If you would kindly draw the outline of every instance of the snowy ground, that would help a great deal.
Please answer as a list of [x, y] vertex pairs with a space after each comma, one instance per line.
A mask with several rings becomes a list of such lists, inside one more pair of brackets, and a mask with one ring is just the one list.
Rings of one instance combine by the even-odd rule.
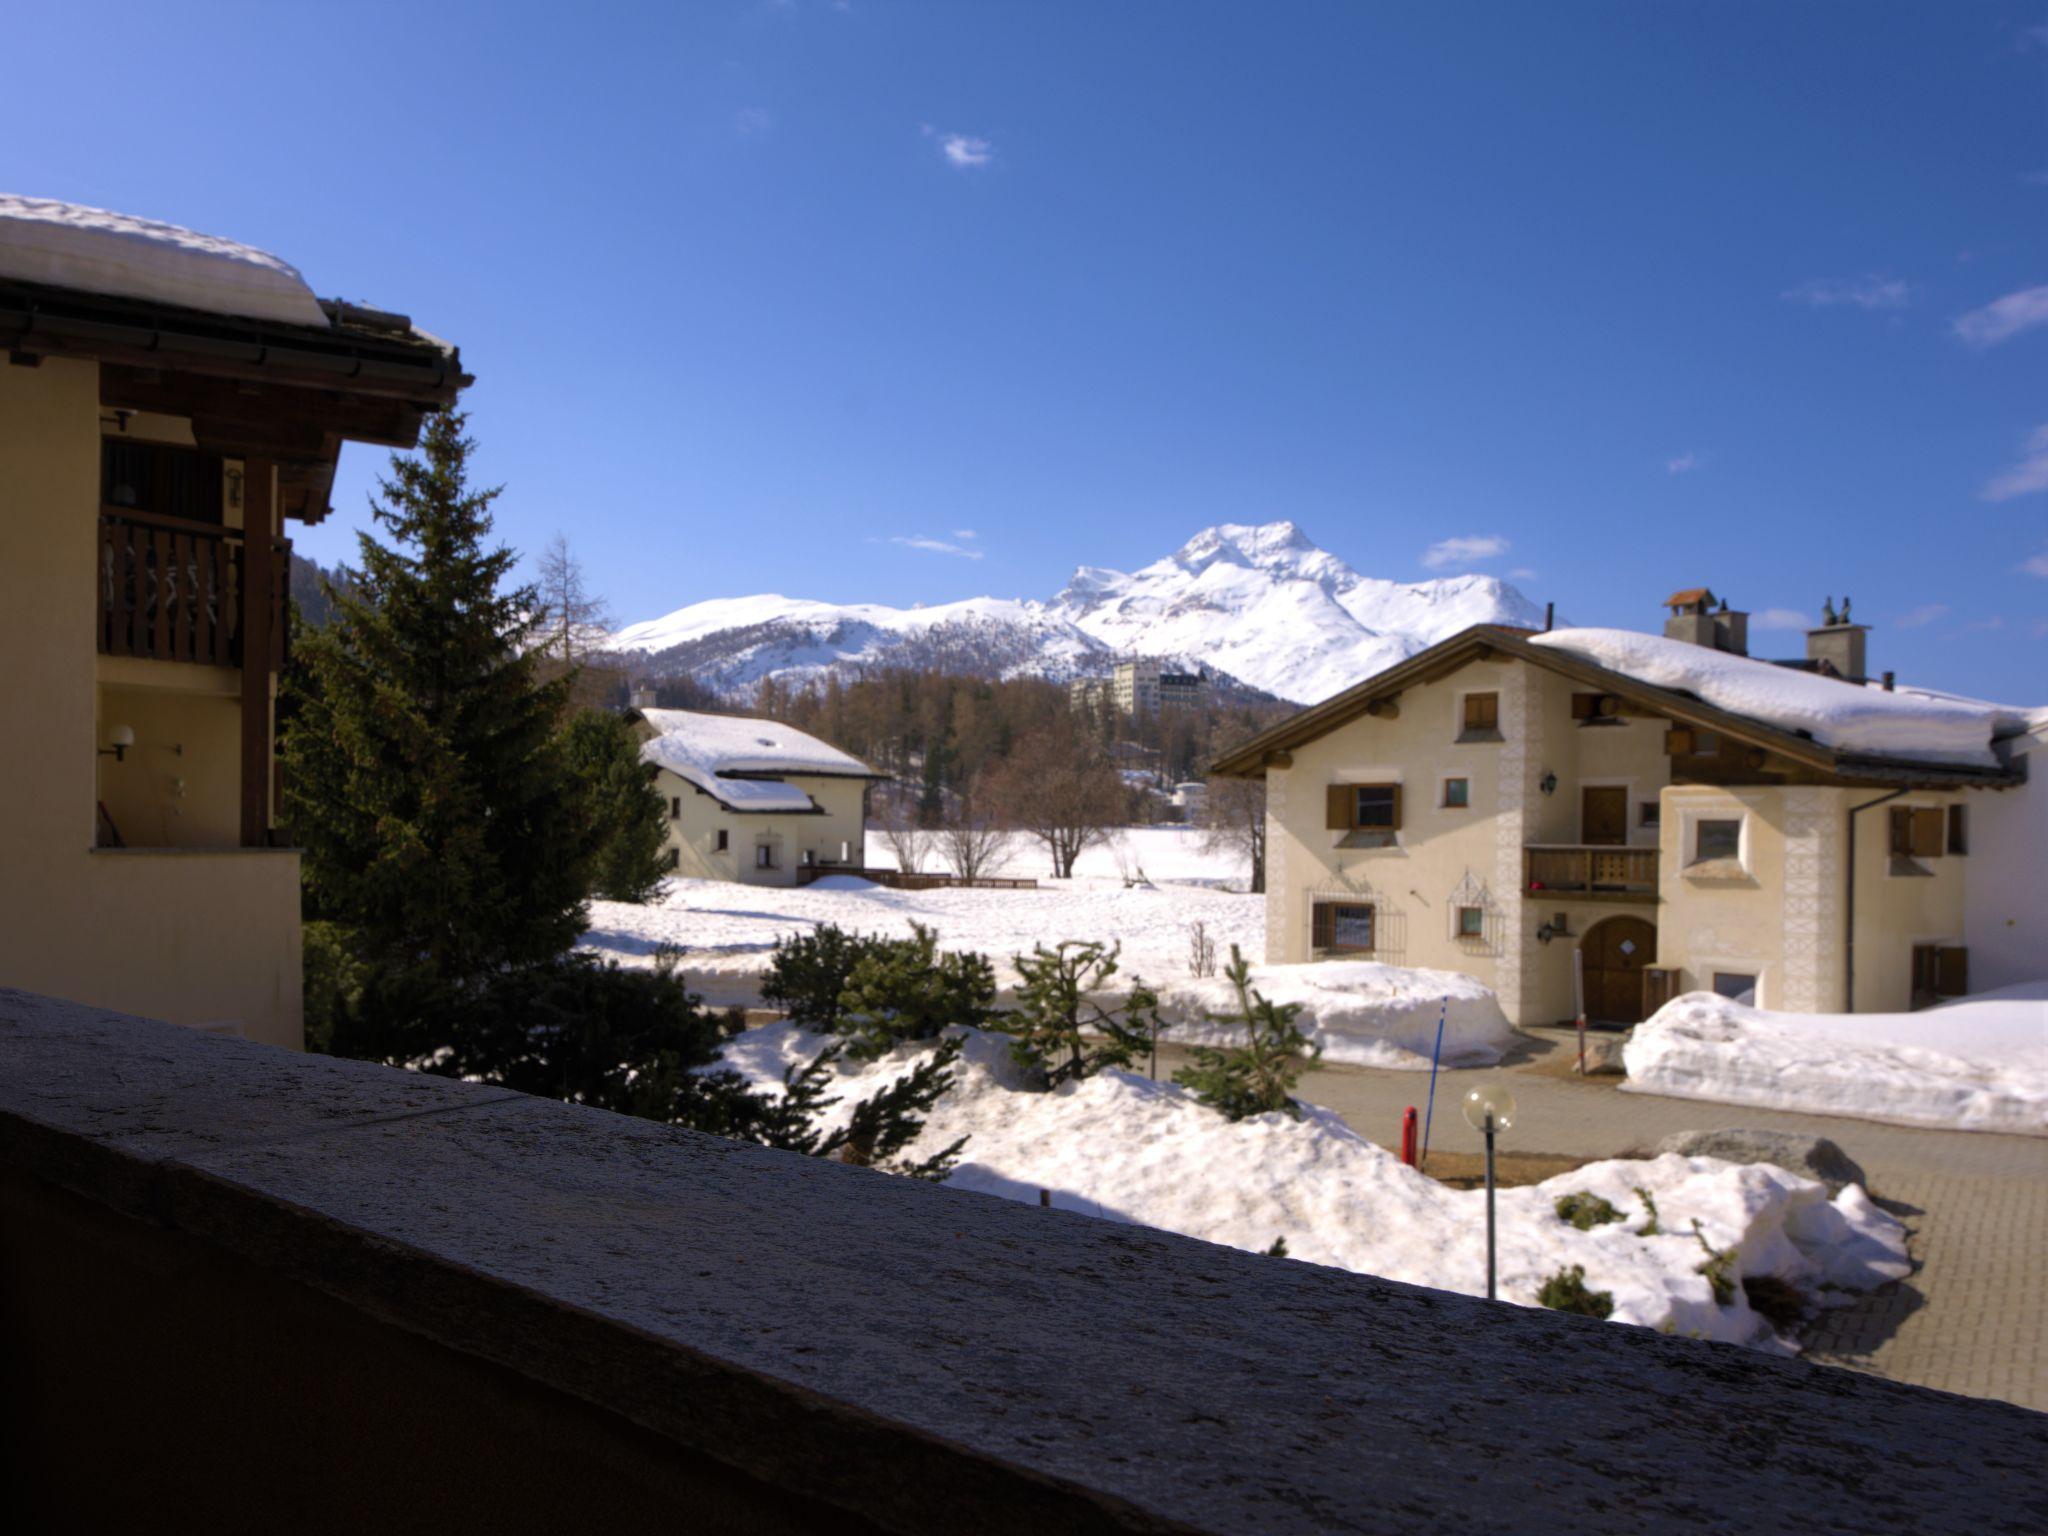
[[1807, 1015], [1748, 1008], [1710, 993], [1690, 993], [1675, 999], [1637, 1028], [1623, 1052], [1631, 1091], [1958, 1129], [2048, 1134], [2048, 981], [1987, 993], [1910, 1014]]
[[[1514, 1038], [1491, 990], [1464, 974], [1365, 962], [1322, 962], [1309, 964], [1252, 967], [1252, 987], [1271, 1001], [1303, 1006], [1296, 1023], [1321, 1047], [1325, 1061], [1384, 1068], [1428, 1070], [1442, 1021], [1442, 1062], [1453, 1067], [1495, 1064]], [[1204, 1015], [1235, 1011], [1234, 988], [1221, 976], [1179, 980], [1161, 986], [1162, 1017], [1172, 1025], [1172, 1039], [1184, 1043], [1224, 1043], [1242, 1032], [1207, 1023]]]
[[[1484, 1292], [1484, 1195], [1440, 1186], [1360, 1137], [1331, 1112], [1312, 1108], [1300, 1122], [1275, 1114], [1233, 1124], [1171, 1085], [1116, 1071], [1045, 1094], [1022, 1091], [1004, 1039], [970, 1031], [955, 1085], [934, 1109], [910, 1156], [928, 1156], [963, 1134], [970, 1138], [950, 1184], [1030, 1203], [1043, 1187], [1059, 1206], [1257, 1251], [1284, 1237], [1290, 1257], [1476, 1295]], [[1587, 1287], [1613, 1294], [1613, 1318], [1675, 1333], [1775, 1348], [1786, 1347], [1744, 1298], [1740, 1277], [1768, 1274], [1797, 1285], [1823, 1306], [1907, 1273], [1903, 1228], [1853, 1185], [1831, 1203], [1822, 1186], [1775, 1168], [1667, 1155], [1652, 1160], [1599, 1162], [1535, 1186], [1500, 1192], [1500, 1295], [1531, 1306], [1544, 1280], [1573, 1263], [1584, 1267]], [[788, 1065], [808, 1060], [824, 1042], [784, 1024], [748, 1031], [725, 1047], [727, 1062], [760, 1086], [779, 1084]], [[841, 1073], [837, 1114], [908, 1068], [919, 1054], [905, 1047], [896, 1057]], [[1624, 1217], [1582, 1233], [1554, 1214], [1558, 1195], [1582, 1191], [1606, 1197]], [[1691, 1228], [1695, 1217], [1715, 1248], [1735, 1247], [1733, 1297], [1721, 1304], [1699, 1267], [1708, 1255]], [[1648, 1215], [1636, 1186], [1651, 1191], [1662, 1234], [1644, 1236]]]
[[[1180, 826], [1139, 826], [1117, 829], [1107, 842], [1091, 846], [1076, 860], [1076, 879], [1116, 881], [1142, 880], [1164, 884], [1194, 884], [1244, 891], [1249, 889], [1249, 862], [1233, 853], [1208, 851], [1203, 829]], [[1000, 866], [989, 873], [1008, 877], [1048, 879], [1051, 873], [1051, 859], [1040, 842], [1019, 833], [1008, 837]], [[881, 831], [869, 828], [866, 857], [871, 867], [893, 869], [900, 864]], [[944, 863], [934, 853], [920, 866], [927, 872], [944, 872]]]

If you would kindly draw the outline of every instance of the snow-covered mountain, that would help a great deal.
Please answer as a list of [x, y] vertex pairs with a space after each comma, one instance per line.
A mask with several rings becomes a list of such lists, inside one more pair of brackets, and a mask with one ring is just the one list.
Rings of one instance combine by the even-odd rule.
[[1284, 520], [1262, 525], [1221, 525], [1202, 531], [1172, 555], [1133, 573], [1084, 566], [1048, 603], [987, 598], [909, 609], [872, 604], [833, 604], [769, 595], [701, 602], [616, 632], [609, 648], [634, 656], [637, 670], [656, 677], [689, 674], [718, 691], [742, 693], [767, 675], [799, 681], [825, 673], [894, 666], [933, 667], [1001, 677], [1039, 675], [1057, 679], [1104, 672], [1118, 659], [1136, 655], [1208, 670], [1297, 703], [1317, 701], [1474, 623], [1492, 622], [1535, 627], [1541, 611], [1506, 582], [1478, 575], [1405, 584], [1364, 577]]

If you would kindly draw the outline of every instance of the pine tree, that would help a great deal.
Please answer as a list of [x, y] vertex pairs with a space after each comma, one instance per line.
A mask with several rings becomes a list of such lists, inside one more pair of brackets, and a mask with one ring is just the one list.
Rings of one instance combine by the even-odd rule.
[[488, 974], [558, 956], [583, 931], [591, 837], [556, 732], [566, 685], [539, 681], [533, 663], [535, 593], [503, 586], [516, 555], [486, 545], [496, 491], [469, 485], [463, 413], [430, 416], [417, 456], [395, 455], [373, 515], [392, 543], [361, 535], [359, 581], [350, 592], [336, 592], [333, 623], [306, 636], [299, 653], [298, 699], [284, 742], [287, 817], [301, 847], [308, 916], [337, 922], [367, 974], [353, 1017], [336, 1023], [336, 1051], [410, 1060], [447, 1044], [435, 1016], [459, 1003]]
[[1273, 1003], [1250, 986], [1250, 967], [1234, 944], [1226, 974], [1237, 995], [1236, 1012], [1208, 1015], [1209, 1022], [1244, 1031], [1246, 1043], [1218, 1048], [1196, 1048], [1194, 1063], [1175, 1073], [1174, 1081], [1190, 1089], [1196, 1098], [1234, 1121], [1277, 1110], [1299, 1120], [1302, 1111], [1291, 1095], [1301, 1073], [1320, 1059], [1321, 1047], [1313, 1045], [1294, 1023], [1302, 1005]]
[[964, 952], [938, 953], [936, 931], [915, 923], [909, 940], [875, 939], [859, 941], [864, 950], [854, 964], [841, 997], [837, 1032], [846, 1042], [847, 1055], [856, 1060], [874, 1061], [900, 1043], [937, 1038], [949, 1025], [980, 1026], [991, 1016], [996, 990], [993, 969], [984, 955]]
[[590, 869], [590, 895], [611, 901], [638, 902], [646, 900], [658, 886], [666, 869], [663, 856], [668, 827], [666, 805], [655, 785], [657, 768], [641, 759], [638, 742], [624, 718], [608, 711], [584, 708], [573, 714], [561, 733], [564, 756], [582, 791], [583, 814], [589, 826], [594, 847]]
[[1015, 1009], [996, 1016], [995, 1026], [1012, 1036], [1012, 1054], [1020, 1064], [1044, 1070], [1049, 1087], [1088, 1077], [1106, 1067], [1127, 1067], [1150, 1046], [1158, 1027], [1158, 997], [1137, 978], [1120, 1000], [1106, 993], [1119, 968], [1120, 946], [1066, 940], [1053, 949], [1035, 945], [1033, 954], [1012, 959], [1020, 978]]

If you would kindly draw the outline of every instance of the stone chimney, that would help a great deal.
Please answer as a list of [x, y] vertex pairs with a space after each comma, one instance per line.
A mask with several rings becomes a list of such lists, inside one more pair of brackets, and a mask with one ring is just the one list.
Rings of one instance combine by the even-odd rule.
[[1666, 620], [1664, 632], [1667, 637], [1738, 655], [1747, 655], [1747, 613], [1731, 610], [1725, 600], [1717, 600], [1709, 588], [1699, 587], [1675, 592], [1664, 601], [1671, 614]]
[[1817, 672], [1860, 684], [1867, 680], [1866, 639], [1868, 627], [1850, 620], [1850, 601], [1846, 596], [1838, 615], [1830, 597], [1824, 604], [1821, 626], [1807, 631], [1807, 658]]

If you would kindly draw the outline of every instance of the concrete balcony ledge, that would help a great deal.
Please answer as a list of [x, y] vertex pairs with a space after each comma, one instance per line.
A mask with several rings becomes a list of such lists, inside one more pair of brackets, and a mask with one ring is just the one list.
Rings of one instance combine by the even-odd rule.
[[1430, 1291], [842, 1167], [520, 1095], [275, 1049], [0, 990], [0, 1376], [17, 1433], [5, 1492], [13, 1529], [410, 1530], [664, 1527], [689, 1531], [1623, 1533], [1776, 1529], [1990, 1534], [2048, 1529], [2048, 1416], [1738, 1350]]

